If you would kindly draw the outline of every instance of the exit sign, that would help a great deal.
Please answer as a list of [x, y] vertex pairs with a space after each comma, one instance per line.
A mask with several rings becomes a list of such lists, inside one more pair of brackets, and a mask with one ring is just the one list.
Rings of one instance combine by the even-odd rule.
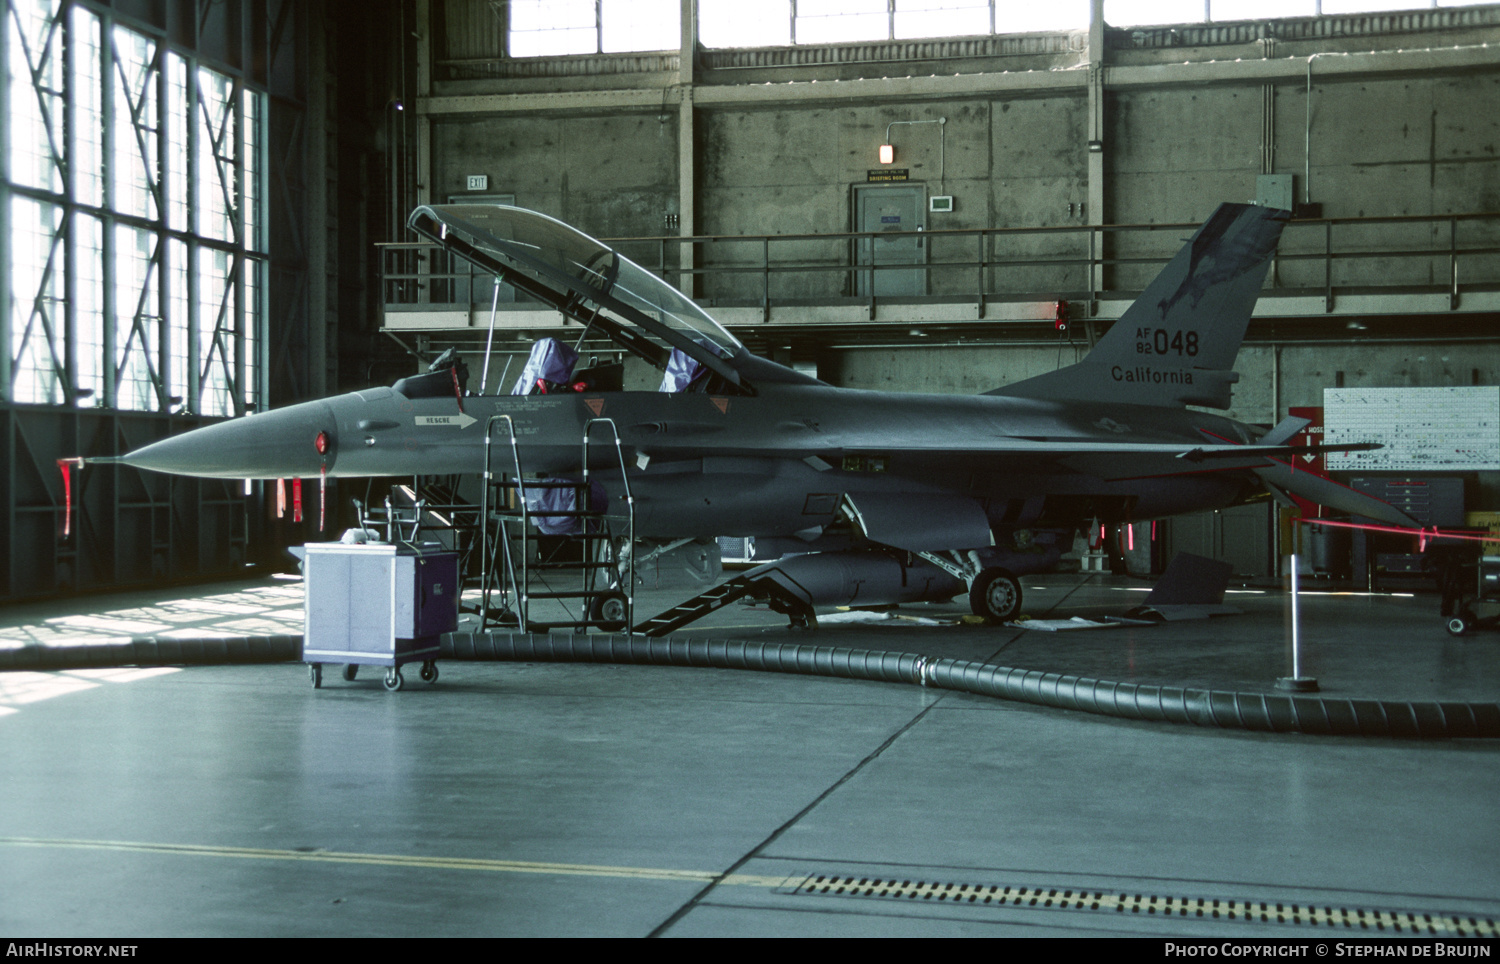
[[487, 175], [469, 175], [467, 178], [467, 189], [471, 191], [483, 191], [488, 189], [488, 179]]

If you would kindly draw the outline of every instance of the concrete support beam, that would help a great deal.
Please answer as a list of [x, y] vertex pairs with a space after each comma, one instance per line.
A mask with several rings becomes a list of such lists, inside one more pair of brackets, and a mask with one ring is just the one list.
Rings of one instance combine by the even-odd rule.
[[[308, 31], [308, 57], [306, 161], [307, 205], [307, 295], [308, 396], [319, 399], [330, 393], [328, 375], [331, 361], [329, 332], [329, 304], [328, 261], [330, 254], [327, 211], [329, 202], [328, 179], [330, 154], [328, 140], [328, 76], [331, 66], [327, 48], [327, 33], [320, 25]], [[316, 23], [324, 20], [327, 11], [320, 5], [315, 8]]]
[[[697, 0], [681, 0], [681, 44], [679, 60], [678, 117], [678, 207], [680, 236], [689, 237], [696, 233], [695, 195], [696, 191], [694, 90], [697, 43]], [[678, 249], [682, 272], [678, 277], [678, 287], [691, 297], [696, 294], [695, 276], [690, 274], [696, 263], [694, 246], [685, 244]]]
[[[1424, 74], [1492, 69], [1500, 64], [1500, 46], [1484, 44], [1408, 50], [1383, 50], [1360, 52], [1318, 54], [1316, 72], [1317, 78], [1346, 80], [1413, 73]], [[1270, 82], [1301, 83], [1305, 81], [1308, 57], [1270, 59], [1224, 60], [1111, 67], [1107, 70], [1106, 83], [1110, 88], [1139, 89], [1209, 83]]]
[[[868, 103], [889, 100], [927, 100], [1010, 92], [1018, 93], [1082, 89], [1087, 81], [1085, 70], [1057, 70], [966, 74], [942, 77], [902, 77], [820, 82], [806, 81], [738, 86], [695, 86], [692, 96], [699, 108], [792, 104], [841, 103]], [[633, 88], [611, 90], [431, 97], [419, 102], [418, 111], [427, 116], [456, 116], [629, 109], [655, 110], [681, 102], [681, 88]]]
[[[416, 87], [419, 105], [426, 102], [431, 96], [432, 54], [432, 33], [430, 0], [416, 0], [415, 10], [416, 38]], [[431, 120], [420, 111], [415, 119], [416, 135], [415, 166], [416, 170], [416, 196], [419, 204], [431, 203], [432, 164], [431, 151]]]
[[[695, 156], [696, 132], [693, 101], [690, 88], [679, 104], [678, 121], [678, 140], [679, 231], [682, 238], [696, 235], [696, 212], [695, 208], [696, 180]], [[682, 245], [679, 249], [681, 272], [677, 286], [691, 297], [696, 295], [695, 276], [690, 273], [696, 264], [694, 245]]]
[[[1106, 205], [1104, 152], [1106, 145], [1105, 122], [1105, 43], [1104, 0], [1091, 0], [1088, 55], [1088, 107], [1087, 150], [1088, 176], [1086, 223], [1097, 226], [1105, 223]], [[1091, 271], [1091, 289], [1096, 292], [1105, 288], [1102, 260]], [[1095, 232], [1093, 245], [1101, 245], [1105, 242], [1102, 232]]]
[[[1088, 87], [1089, 69], [1067, 69], [969, 73], [946, 76], [896, 77], [695, 87], [692, 97], [699, 108], [785, 104], [866, 103], [888, 100], [924, 100], [1006, 93], [1042, 93]], [[422, 97], [416, 108], [425, 116], [450, 116], [631, 109], [653, 110], [680, 103], [683, 88], [670, 86], [670, 75], [662, 76], [663, 86], [581, 91]], [[1135, 89], [1209, 83], [1258, 82], [1300, 83], [1305, 79], [1306, 57], [1103, 67], [1103, 85], [1110, 89]], [[1323, 55], [1318, 64], [1318, 75], [1325, 79], [1354, 79], [1371, 76], [1491, 69], [1500, 64], [1500, 46], [1472, 45], [1455, 47]], [[1103, 39], [1094, 39], [1091, 32], [1090, 51], [1102, 50]], [[1103, 64], [1092, 52], [1090, 66]]]
[[[1088, 70], [1075, 68], [1063, 70], [970, 73], [945, 76], [874, 78], [696, 87], [693, 97], [700, 107], [862, 102], [898, 99], [939, 99], [995, 93], [1041, 93], [1084, 88], [1088, 83]], [[620, 89], [422, 97], [416, 108], [426, 116], [487, 115], [625, 109], [655, 109], [681, 101], [681, 87], [646, 87]], [[1251, 81], [1297, 83], [1305, 78], [1306, 57], [1270, 59], [1104, 67], [1104, 84], [1111, 88], [1140, 88]], [[1500, 47], [1475, 46], [1423, 51], [1382, 51], [1329, 55], [1319, 61], [1318, 74], [1325, 78], [1347, 79], [1403, 73], [1487, 69], [1500, 65]]]
[[680, 23], [679, 84], [689, 89], [696, 81], [697, 21], [697, 0], [680, 0]]

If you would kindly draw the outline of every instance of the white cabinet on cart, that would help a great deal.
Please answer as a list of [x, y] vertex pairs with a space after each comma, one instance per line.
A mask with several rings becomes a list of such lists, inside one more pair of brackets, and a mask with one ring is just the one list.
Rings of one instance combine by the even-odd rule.
[[421, 677], [428, 682], [436, 681], [439, 635], [456, 630], [461, 590], [457, 554], [435, 543], [369, 543], [363, 544], [315, 543], [306, 545], [303, 569], [305, 590], [305, 629], [303, 653], [314, 688], [321, 687], [323, 663], [343, 663], [345, 680], [354, 680], [359, 665], [385, 666], [385, 688], [398, 691], [404, 683], [400, 668], [405, 663], [421, 661]]

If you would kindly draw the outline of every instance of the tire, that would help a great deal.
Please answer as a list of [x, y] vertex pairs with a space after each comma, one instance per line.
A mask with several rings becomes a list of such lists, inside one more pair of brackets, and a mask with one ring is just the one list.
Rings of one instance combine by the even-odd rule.
[[1453, 636], [1463, 636], [1469, 629], [1471, 624], [1461, 615], [1457, 615], [1449, 618], [1446, 623], [1446, 628], [1448, 633]]
[[309, 675], [312, 687], [315, 689], [321, 688], [322, 678], [322, 666], [318, 663], [309, 664]]
[[1023, 596], [1019, 580], [1007, 570], [1000, 568], [991, 568], [982, 571], [974, 581], [970, 590], [969, 599], [972, 611], [990, 624], [1000, 624], [1014, 619], [1021, 609]]
[[404, 686], [404, 679], [400, 671], [399, 667], [393, 667], [386, 672], [383, 682], [385, 689], [392, 692], [399, 691]]
[[593, 599], [590, 605], [590, 621], [603, 631], [613, 633], [626, 628], [630, 602], [624, 593], [616, 590], [610, 590]]
[[356, 679], [358, 666], [355, 664], [346, 664], [342, 672], [344, 681], [353, 681]]
[[437, 679], [439, 674], [437, 666], [434, 661], [426, 661], [421, 664], [420, 675], [421, 679], [428, 683], [434, 683]]

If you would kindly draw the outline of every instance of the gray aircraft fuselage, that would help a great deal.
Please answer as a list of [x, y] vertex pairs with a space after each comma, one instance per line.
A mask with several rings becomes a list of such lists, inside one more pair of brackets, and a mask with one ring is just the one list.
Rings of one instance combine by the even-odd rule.
[[[464, 363], [445, 355], [427, 373], [377, 388], [233, 420], [155, 443], [122, 458], [128, 465], [189, 475], [246, 478], [497, 475], [599, 481], [614, 516], [632, 499], [636, 536], [659, 539], [743, 536], [786, 541], [777, 552], [822, 553], [827, 573], [905, 554], [879, 593], [904, 599], [917, 557], [944, 570], [944, 593], [961, 574], [978, 613], [1005, 619], [1021, 599], [1016, 575], [1052, 566], [1084, 525], [1142, 520], [1233, 505], [1254, 497], [1303, 498], [1401, 526], [1411, 520], [1390, 505], [1296, 468], [1291, 438], [1303, 422], [1291, 418], [1268, 431], [1198, 409], [1230, 407], [1234, 362], [1288, 213], [1250, 205], [1221, 205], [1081, 362], [973, 397], [841, 389], [754, 355], [690, 298], [602, 243], [546, 215], [496, 204], [421, 206], [408, 222], [415, 231], [578, 325], [537, 343], [510, 394], [466, 394]], [[662, 370], [660, 391], [598, 390], [623, 383], [622, 361], [577, 369], [578, 351], [562, 342], [573, 334], [609, 338], [618, 350]], [[798, 579], [812, 580], [820, 562], [803, 555]], [[807, 598], [849, 597], [838, 587]]]
[[[1152, 478], [1106, 479], [1069, 464], [1069, 444], [1096, 449], [1102, 439], [1118, 447], [1195, 446], [1217, 439], [1247, 444], [1254, 438], [1247, 425], [1197, 411], [1000, 397], [885, 393], [814, 385], [767, 385], [757, 397], [632, 391], [518, 396], [467, 396], [409, 399], [390, 388], [378, 388], [276, 410], [157, 443], [140, 465], [228, 478], [351, 477], [482, 473], [486, 426], [491, 433], [491, 466], [497, 472], [514, 470], [506, 421], [493, 416], [509, 416], [526, 474], [578, 474], [586, 425], [607, 418], [618, 431], [636, 505], [637, 533], [645, 537], [782, 536], [831, 523], [843, 496], [873, 493], [930, 496], [959, 494], [980, 500], [992, 522], [1077, 524], [1057, 513], [1056, 502], [1075, 508], [1092, 499], [1090, 515], [1111, 522], [1228, 506], [1255, 488], [1240, 473], [1207, 471]], [[590, 431], [588, 466], [615, 502], [625, 498], [612, 434], [600, 424]], [[1116, 473], [1132, 458], [1129, 451], [1109, 458]], [[1007, 442], [1006, 451], [984, 451], [985, 441]], [[316, 450], [318, 433], [326, 433], [326, 453]]]

